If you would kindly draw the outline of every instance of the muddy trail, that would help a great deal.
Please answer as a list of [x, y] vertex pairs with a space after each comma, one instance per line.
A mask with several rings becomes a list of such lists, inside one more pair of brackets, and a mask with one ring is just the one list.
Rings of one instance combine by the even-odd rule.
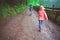
[[38, 32], [38, 19], [36, 14], [37, 12], [33, 10], [33, 13], [30, 17], [29, 14], [30, 13], [28, 9], [27, 9], [23, 11], [19, 14], [11, 19], [10, 20], [6, 25], [0, 28], [0, 40], [60, 40], [60, 27], [56, 25], [52, 22], [50, 20], [46, 21], [46, 19], [43, 23], [43, 26], [41, 32]]

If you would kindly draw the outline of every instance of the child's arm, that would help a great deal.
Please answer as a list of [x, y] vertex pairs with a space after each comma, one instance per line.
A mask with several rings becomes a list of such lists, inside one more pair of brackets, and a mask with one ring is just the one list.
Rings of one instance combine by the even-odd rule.
[[44, 14], [47, 21], [48, 19], [48, 17], [45, 11], [44, 10]]

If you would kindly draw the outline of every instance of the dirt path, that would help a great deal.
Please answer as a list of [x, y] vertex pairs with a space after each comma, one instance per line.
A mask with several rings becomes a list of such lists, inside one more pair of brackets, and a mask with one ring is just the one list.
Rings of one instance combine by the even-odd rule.
[[40, 32], [38, 32], [38, 22], [36, 14], [36, 13], [33, 9], [33, 13], [32, 16], [29, 16], [29, 10], [27, 9], [24, 11], [23, 12], [12, 19], [10, 19], [12, 20], [8, 22], [6, 26], [2, 27], [0, 31], [0, 40], [60, 40], [60, 34], [59, 36], [60, 32], [60, 27], [59, 27], [50, 21], [44, 21], [43, 24], [44, 22], [42, 29], [42, 31]]

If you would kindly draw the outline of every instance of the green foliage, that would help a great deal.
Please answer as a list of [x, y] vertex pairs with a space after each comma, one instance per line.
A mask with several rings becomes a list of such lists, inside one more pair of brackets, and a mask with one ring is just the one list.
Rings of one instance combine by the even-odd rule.
[[23, 5], [15, 5], [14, 8], [16, 11], [17, 12], [19, 12], [26, 7], [26, 6], [22, 4]]
[[6, 17], [8, 14], [9, 13], [7, 9], [5, 8], [3, 8], [2, 11], [2, 15], [0, 16]]
[[10, 8], [10, 12], [12, 15], [16, 15], [16, 10], [15, 12], [14, 8]]
[[34, 6], [38, 6], [43, 5], [45, 7], [53, 8], [53, 4], [54, 6], [54, 8], [60, 8], [60, 0], [27, 0], [27, 4], [29, 5], [32, 4]]
[[30, 5], [36, 6], [39, 5], [39, 0], [27, 0], [27, 4]]
[[3, 3], [0, 7], [0, 16], [4, 17], [5, 18], [10, 14], [14, 15], [18, 14], [16, 13], [19, 12], [25, 8], [26, 6], [22, 4], [18, 5], [16, 5], [13, 7], [12, 7], [8, 4], [4, 3], [6, 4]]
[[[0, 16], [6, 17], [8, 15], [9, 12], [8, 13], [7, 4], [5, 4], [3, 3], [3, 4], [1, 4], [1, 6], [0, 6]], [[3, 4], [4, 4], [4, 5]]]

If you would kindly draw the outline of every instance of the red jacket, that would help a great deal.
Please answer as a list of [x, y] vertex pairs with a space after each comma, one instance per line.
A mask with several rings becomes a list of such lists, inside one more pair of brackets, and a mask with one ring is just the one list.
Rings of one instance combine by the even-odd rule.
[[43, 20], [47, 19], [48, 21], [48, 18], [46, 12], [43, 10], [46, 9], [42, 6], [40, 6], [38, 13], [38, 20]]

